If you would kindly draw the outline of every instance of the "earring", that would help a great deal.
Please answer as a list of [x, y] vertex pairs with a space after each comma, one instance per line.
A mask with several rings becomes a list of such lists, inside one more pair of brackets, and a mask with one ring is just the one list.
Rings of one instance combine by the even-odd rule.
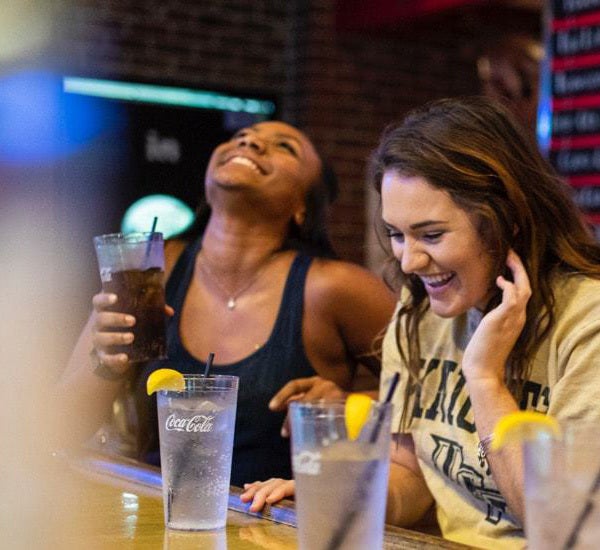
[[299, 212], [296, 212], [294, 215], [294, 221], [296, 224], [296, 225], [300, 226], [304, 223], [305, 219], [305, 212], [303, 211]]

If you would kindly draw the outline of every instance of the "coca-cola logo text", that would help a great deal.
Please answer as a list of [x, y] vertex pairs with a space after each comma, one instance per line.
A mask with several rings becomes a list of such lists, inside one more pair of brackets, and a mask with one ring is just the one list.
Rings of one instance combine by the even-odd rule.
[[173, 413], [166, 418], [165, 427], [167, 431], [190, 432], [210, 432], [213, 428], [214, 415], [197, 415], [186, 418], [177, 417], [175, 413]]

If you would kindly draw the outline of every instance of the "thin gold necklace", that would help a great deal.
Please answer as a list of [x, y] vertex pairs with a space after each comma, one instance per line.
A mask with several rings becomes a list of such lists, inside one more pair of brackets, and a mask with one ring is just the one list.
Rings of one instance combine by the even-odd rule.
[[263, 263], [255, 273], [248, 283], [247, 283], [240, 288], [232, 292], [225, 288], [219, 281], [209, 264], [204, 255], [200, 252], [199, 256], [201, 260], [199, 264], [200, 269], [208, 278], [211, 282], [219, 291], [226, 301], [227, 309], [231, 311], [235, 309], [237, 305], [237, 301], [240, 296], [254, 285], [263, 273], [275, 255], [275, 254], [270, 255]]

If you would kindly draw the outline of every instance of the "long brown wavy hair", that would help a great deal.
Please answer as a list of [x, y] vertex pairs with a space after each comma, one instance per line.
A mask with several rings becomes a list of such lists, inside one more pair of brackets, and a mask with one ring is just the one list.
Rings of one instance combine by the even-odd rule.
[[[383, 174], [390, 171], [406, 177], [422, 177], [435, 187], [447, 192], [458, 206], [471, 215], [480, 237], [492, 257], [495, 273], [505, 273], [508, 249], [513, 248], [523, 261], [530, 280], [532, 295], [527, 305], [525, 325], [507, 361], [505, 380], [513, 395], [520, 401], [523, 385], [531, 370], [530, 360], [555, 322], [552, 280], [556, 273], [581, 273], [600, 279], [600, 247], [571, 197], [569, 188], [539, 152], [537, 146], [503, 106], [483, 97], [439, 99], [409, 113], [402, 122], [386, 128], [369, 162], [369, 179], [380, 195]], [[403, 419], [404, 426], [410, 422], [406, 414], [410, 395], [420, 380], [419, 323], [429, 306], [426, 290], [418, 277], [402, 273], [395, 261], [397, 282], [409, 290], [411, 296], [400, 309], [396, 323], [396, 338], [401, 355], [408, 366], [412, 381], [407, 387]], [[498, 290], [486, 307], [487, 312], [499, 303], [502, 294]], [[408, 345], [408, 351], [400, 346], [402, 325]]]

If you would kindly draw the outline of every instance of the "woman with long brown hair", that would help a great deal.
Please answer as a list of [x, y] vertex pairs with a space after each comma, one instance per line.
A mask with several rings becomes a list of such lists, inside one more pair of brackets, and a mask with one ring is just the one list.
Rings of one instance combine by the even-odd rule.
[[[600, 421], [600, 248], [570, 196], [566, 186], [505, 108], [483, 97], [439, 100], [409, 113], [402, 123], [387, 127], [370, 161], [370, 179], [381, 198], [381, 216], [386, 232], [400, 298], [384, 339], [380, 393], [385, 396], [392, 376], [400, 372], [393, 419], [387, 522], [408, 527], [420, 521], [433, 507], [444, 538], [486, 548], [524, 548], [523, 460], [518, 444], [490, 452], [491, 434], [500, 417], [520, 409], [534, 410], [564, 420]], [[271, 480], [249, 487], [244, 498], [253, 501], [254, 509], [294, 492], [293, 481]]]
[[567, 188], [505, 108], [481, 97], [437, 101], [409, 114], [402, 124], [388, 127], [371, 159], [371, 179], [381, 197], [382, 217], [398, 270], [397, 279], [402, 289], [396, 315], [384, 339], [382, 388], [396, 370], [401, 374], [394, 427], [388, 520], [404, 526], [420, 518], [433, 502], [444, 537], [479, 546], [523, 547], [524, 506], [521, 451], [516, 445], [494, 453], [488, 450], [494, 426], [503, 415], [521, 409], [531, 409], [563, 419], [600, 419], [600, 276], [600, 249], [569, 194]]

